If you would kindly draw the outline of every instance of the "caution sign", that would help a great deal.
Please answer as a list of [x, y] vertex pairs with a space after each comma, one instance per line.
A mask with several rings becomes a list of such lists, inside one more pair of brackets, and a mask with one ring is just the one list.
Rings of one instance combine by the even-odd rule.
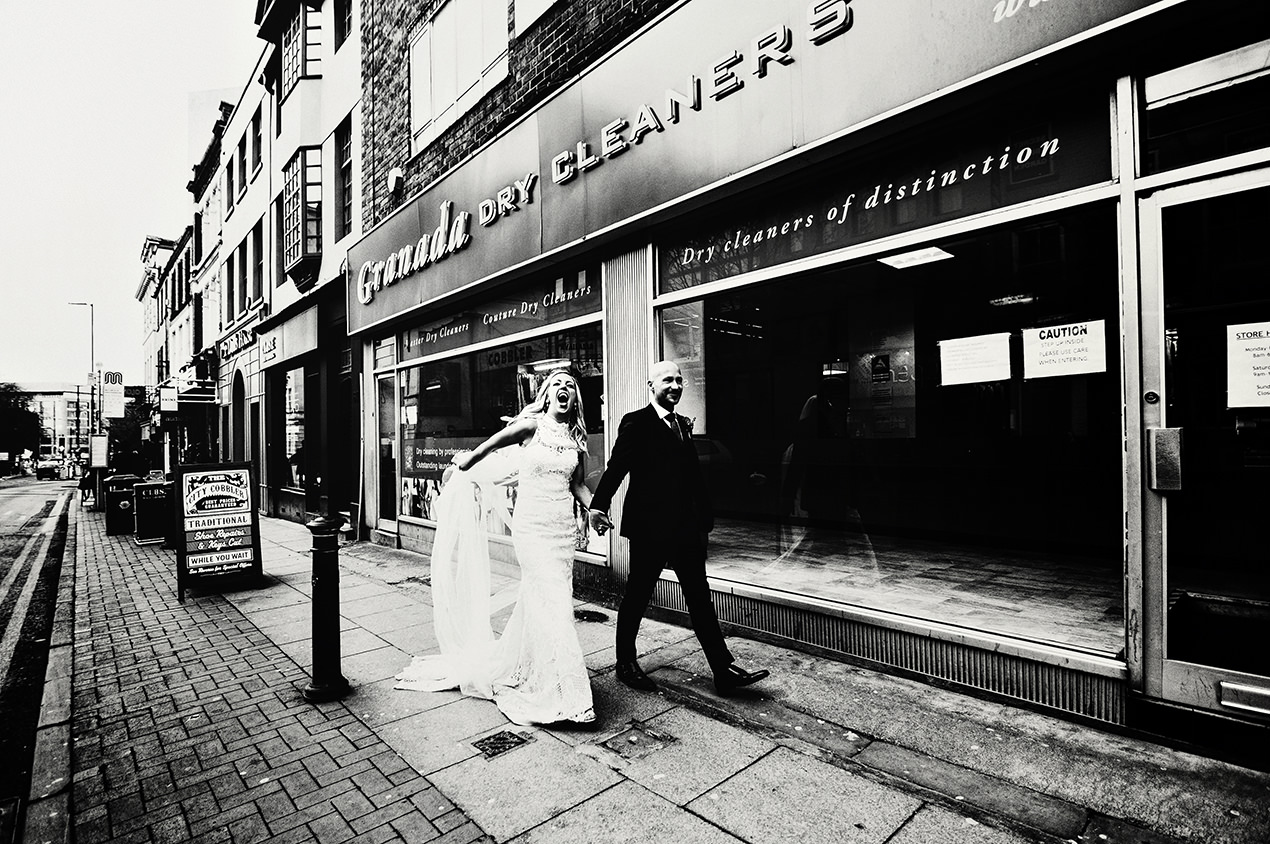
[[1101, 373], [1106, 371], [1106, 341], [1105, 320], [1091, 321], [1023, 330], [1024, 378], [1029, 379], [1048, 377]]
[[178, 598], [183, 601], [185, 589], [192, 585], [211, 588], [258, 579], [262, 576], [258, 512], [255, 503], [255, 488], [249, 463], [203, 466], [180, 466], [175, 476], [176, 532], [179, 537], [177, 552]]

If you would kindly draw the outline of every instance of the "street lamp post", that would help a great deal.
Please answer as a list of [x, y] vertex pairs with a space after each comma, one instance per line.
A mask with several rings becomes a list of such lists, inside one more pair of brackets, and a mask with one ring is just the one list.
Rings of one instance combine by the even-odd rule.
[[90, 385], [90, 434], [97, 434], [96, 394], [95, 357], [95, 312], [94, 303], [88, 302], [69, 302], [73, 306], [87, 306], [90, 310], [90, 368], [89, 372], [91, 380]]

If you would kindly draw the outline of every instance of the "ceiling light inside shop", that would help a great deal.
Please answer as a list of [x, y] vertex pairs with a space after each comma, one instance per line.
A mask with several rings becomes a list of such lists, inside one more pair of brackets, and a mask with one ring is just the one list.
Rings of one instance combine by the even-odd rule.
[[546, 372], [557, 369], [568, 369], [573, 363], [568, 359], [550, 359], [530, 363], [528, 366], [531, 372], [538, 373]]
[[878, 259], [880, 262], [897, 269], [902, 269], [953, 257], [953, 255], [937, 247], [929, 247]]
[[989, 304], [996, 307], [1023, 304], [1030, 304], [1036, 302], [1036, 295], [1027, 293], [1018, 293], [995, 298], [989, 300]]
[[848, 364], [844, 361], [834, 361], [823, 364], [822, 369], [822, 376], [845, 375], [849, 374]]

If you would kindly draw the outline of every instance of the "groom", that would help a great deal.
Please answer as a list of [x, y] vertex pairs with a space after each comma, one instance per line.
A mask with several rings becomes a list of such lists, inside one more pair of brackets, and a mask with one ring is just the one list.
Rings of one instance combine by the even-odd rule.
[[609, 461], [591, 501], [591, 524], [600, 536], [613, 525], [607, 513], [612, 497], [625, 476], [630, 475], [620, 533], [630, 541], [630, 574], [618, 614], [616, 640], [617, 678], [631, 688], [652, 691], [658, 687], [641, 669], [636, 658], [636, 633], [662, 571], [668, 564], [675, 570], [689, 611], [692, 627], [711, 667], [717, 692], [725, 695], [769, 676], [766, 670], [748, 672], [735, 664], [724, 640], [710, 596], [705, 567], [707, 536], [713, 525], [713, 517], [688, 421], [673, 412], [683, 393], [684, 380], [678, 364], [665, 360], [651, 367], [648, 384], [652, 399], [649, 405], [623, 416]]

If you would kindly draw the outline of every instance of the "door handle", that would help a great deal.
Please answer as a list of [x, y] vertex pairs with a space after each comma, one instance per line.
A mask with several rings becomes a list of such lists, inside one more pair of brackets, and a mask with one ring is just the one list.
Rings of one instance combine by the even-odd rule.
[[1182, 428], [1148, 428], [1148, 483], [1151, 490], [1159, 492], [1182, 490]]

